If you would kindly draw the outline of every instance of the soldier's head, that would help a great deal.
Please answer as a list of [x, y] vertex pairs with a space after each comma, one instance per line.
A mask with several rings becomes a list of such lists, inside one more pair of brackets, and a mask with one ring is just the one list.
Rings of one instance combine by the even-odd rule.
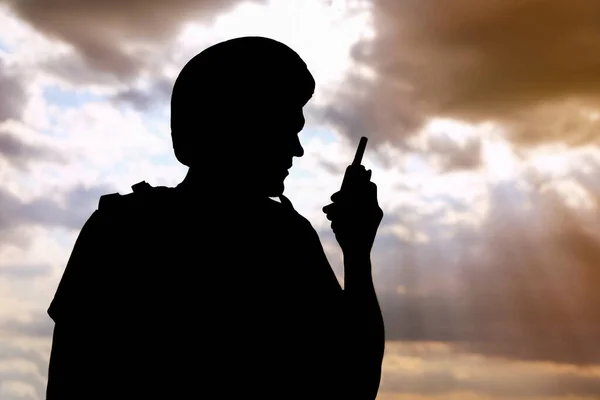
[[175, 154], [179, 161], [192, 169], [209, 169], [209, 174], [214, 174], [234, 185], [252, 180], [252, 185], [263, 194], [273, 197], [283, 193], [283, 182], [294, 157], [300, 157], [304, 154], [297, 135], [304, 126], [303, 107], [313, 95], [315, 82], [305, 63], [295, 51], [278, 41], [261, 37], [241, 37], [219, 43], [206, 49], [191, 59], [183, 68], [174, 84], [171, 102], [171, 132]]

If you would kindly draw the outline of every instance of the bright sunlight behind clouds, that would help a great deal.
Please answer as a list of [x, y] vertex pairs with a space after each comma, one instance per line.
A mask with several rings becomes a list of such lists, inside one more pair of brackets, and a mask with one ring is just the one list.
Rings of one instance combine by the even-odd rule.
[[[174, 79], [188, 60], [207, 46], [234, 36], [266, 35], [290, 45], [305, 59], [318, 84], [314, 97], [305, 108], [307, 124], [300, 137], [305, 150], [286, 181], [286, 195], [317, 230], [339, 280], [344, 280], [339, 249], [321, 209], [340, 185], [345, 167], [350, 163], [360, 135], [370, 137], [363, 164], [372, 170], [385, 216], [372, 254], [376, 288], [384, 313], [388, 343], [379, 399], [409, 400], [436, 399], [591, 399], [600, 396], [600, 310], [600, 262], [598, 209], [600, 155], [595, 134], [600, 116], [595, 69], [597, 53], [597, 4], [593, 0], [547, 1], [498, 0], [485, 3], [469, 0], [400, 0], [144, 1], [133, 1], [0, 0], [0, 311], [0, 400], [43, 399], [53, 324], [46, 312], [78, 233], [104, 193], [128, 193], [132, 184], [145, 180], [155, 185], [175, 186], [187, 171], [173, 156], [169, 128], [169, 99]], [[555, 38], [550, 46], [541, 37]]]

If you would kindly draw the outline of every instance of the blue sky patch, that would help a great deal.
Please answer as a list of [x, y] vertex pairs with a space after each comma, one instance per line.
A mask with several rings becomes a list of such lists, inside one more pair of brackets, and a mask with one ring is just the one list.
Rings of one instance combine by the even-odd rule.
[[318, 138], [326, 143], [331, 143], [337, 140], [336, 136], [331, 132], [326, 129], [316, 126], [308, 125], [300, 132], [299, 137], [302, 144], [307, 143], [314, 138]]
[[43, 89], [44, 98], [49, 102], [65, 108], [77, 108], [91, 102], [101, 101], [106, 100], [106, 97], [94, 94], [87, 90], [76, 91], [64, 90], [57, 86], [53, 85], [54, 86], [48, 86]]
[[173, 165], [177, 165], [178, 163], [177, 159], [175, 158], [174, 154], [168, 153], [170, 154], [153, 155], [149, 157], [149, 161], [154, 165], [164, 165], [168, 166]]
[[11, 53], [12, 51], [12, 49], [4, 42], [0, 39], [0, 53]]

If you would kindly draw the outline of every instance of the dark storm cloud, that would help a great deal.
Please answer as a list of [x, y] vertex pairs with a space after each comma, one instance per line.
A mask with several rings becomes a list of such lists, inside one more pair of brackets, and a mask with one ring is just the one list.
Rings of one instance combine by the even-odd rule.
[[[327, 121], [342, 128], [350, 136], [356, 138], [368, 132], [375, 142], [389, 141], [398, 142], [416, 130], [428, 117], [443, 116], [474, 121], [491, 120], [514, 122], [541, 105], [559, 103], [568, 98], [578, 98], [590, 105], [597, 106], [600, 92], [600, 75], [598, 71], [600, 56], [600, 3], [594, 0], [493, 0], [489, 1], [465, 0], [436, 1], [432, 0], [373, 0], [376, 37], [357, 44], [353, 52], [355, 59], [373, 69], [378, 75], [376, 79], [357, 78], [342, 90], [324, 115]], [[516, 141], [540, 143], [545, 137], [537, 138], [527, 129], [520, 129], [512, 135]], [[570, 132], [560, 130], [555, 134], [561, 139]], [[551, 111], [546, 117], [554, 117]]]
[[[236, 0], [174, 0], [170, 1], [154, 0], [132, 0], [128, 1], [114, 0], [2, 0], [11, 6], [18, 16], [48, 37], [56, 39], [73, 46], [77, 56], [53, 62], [54, 71], [60, 73], [75, 59], [88, 69], [87, 74], [90, 79], [94, 73], [104, 73], [106, 79], [113, 76], [126, 81], [149, 67], [152, 60], [156, 60], [155, 46], [171, 40], [185, 22], [202, 20], [209, 21], [220, 12], [227, 11], [240, 2]], [[84, 73], [86, 68], [77, 68], [70, 73], [77, 72]], [[131, 44], [141, 45], [133, 50], [127, 46]], [[82, 79], [81, 74], [75, 74], [75, 78]]]

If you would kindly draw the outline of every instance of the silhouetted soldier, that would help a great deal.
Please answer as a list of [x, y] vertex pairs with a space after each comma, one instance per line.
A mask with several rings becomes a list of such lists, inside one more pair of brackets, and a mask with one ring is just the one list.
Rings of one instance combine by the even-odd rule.
[[376, 187], [362, 166], [353, 169], [353, 190], [332, 195], [333, 204], [324, 207], [345, 257], [345, 290], [340, 287], [312, 225], [295, 211], [283, 194], [283, 182], [294, 158], [304, 155], [298, 136], [305, 122], [302, 109], [314, 92], [314, 80], [301, 58], [287, 46], [266, 38], [248, 37], [222, 42], [199, 53], [183, 68], [173, 88], [171, 123], [173, 145], [177, 159], [190, 168], [186, 178], [176, 187], [152, 187], [144, 182], [133, 186], [133, 193], [102, 195], [99, 206], [82, 228], [48, 313], [55, 322], [47, 391], [47, 400], [96, 399], [195, 399], [240, 398], [279, 399], [375, 399], [379, 384], [384, 346], [383, 323], [371, 276], [370, 251], [383, 214], [377, 203]]

